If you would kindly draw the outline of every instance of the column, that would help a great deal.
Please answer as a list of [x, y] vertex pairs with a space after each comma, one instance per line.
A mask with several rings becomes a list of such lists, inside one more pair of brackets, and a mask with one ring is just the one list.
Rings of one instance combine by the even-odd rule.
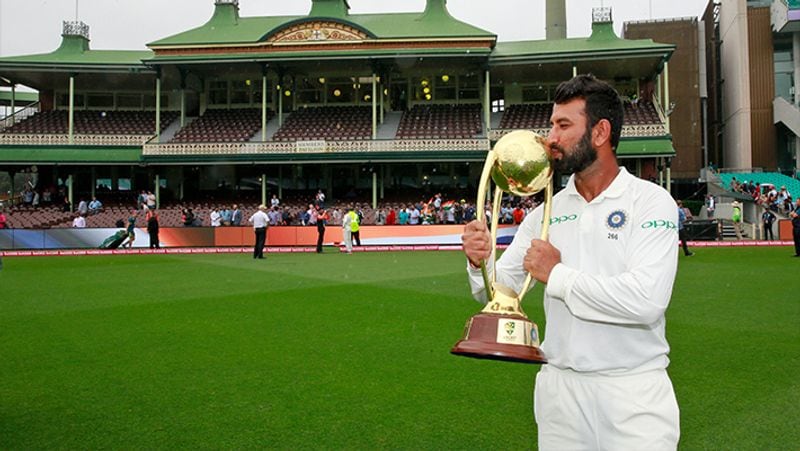
[[181, 127], [184, 127], [186, 123], [186, 96], [185, 87], [182, 87], [180, 95], [180, 123]]
[[16, 122], [15, 109], [15, 88], [16, 84], [12, 83], [11, 88], [11, 101], [10, 105], [11, 109], [11, 124], [9, 125], [13, 126]]
[[160, 113], [161, 105], [160, 107], [161, 93], [161, 85], [160, 72], [158, 72], [156, 78], [156, 88], [155, 109], [156, 107], [155, 116], [155, 128], [156, 142], [160, 142], [161, 125], [160, 122]]
[[262, 116], [262, 130], [261, 139], [264, 143], [267, 139], [267, 104], [266, 106], [267, 98], [267, 79], [266, 68], [262, 75], [262, 97], [261, 102], [262, 106], [261, 110]]
[[70, 212], [74, 212], [75, 211], [73, 199], [74, 198], [73, 193], [74, 195], [73, 186], [73, 176], [71, 173], [67, 178], [67, 192], [68, 198], [70, 205]]
[[671, 193], [671, 158], [666, 158], [666, 190]]
[[[669, 84], [669, 65], [667, 61], [664, 64], [664, 102], [661, 107], [664, 108], [665, 112], [670, 110]], [[667, 134], [671, 133], [670, 132], [670, 119], [671, 111], [670, 115], [666, 115], [666, 121], [665, 125]], [[668, 167], [669, 169], [669, 162]]]
[[284, 166], [278, 166], [278, 173], [279, 171], [278, 180], [278, 198], [282, 200], [282, 171], [283, 173], [282, 168]]
[[377, 137], [377, 101], [378, 103], [377, 94], [377, 84], [376, 75], [374, 72], [372, 75], [372, 111], [372, 138], [374, 141]]
[[262, 173], [261, 178], [261, 204], [266, 205], [267, 205], [267, 177], [266, 173]]
[[278, 113], [278, 127], [282, 126], [283, 122], [283, 94], [282, 90], [283, 88], [282, 81], [282, 77], [279, 77], [279, 82], [277, 86], [277, 91]]
[[91, 196], [93, 199], [96, 195], [96, 169], [93, 165], [93, 167], [91, 167]]
[[377, 173], [373, 168], [372, 175], [372, 208], [375, 209], [377, 208]]
[[384, 100], [385, 96], [384, 92], [385, 88], [383, 86], [383, 80], [385, 79], [385, 75], [384, 77], [381, 77], [381, 83], [378, 88], [379, 88], [380, 92], [380, 104], [379, 108], [380, 114], [380, 124], [384, 124], [384, 117], [385, 111]]
[[71, 75], [69, 79], [69, 95], [68, 118], [68, 140], [69, 144], [74, 144], [74, 75]]
[[573, 78], [577, 76], [578, 72], [577, 71], [577, 66], [573, 64], [572, 69], [572, 74]]
[[485, 99], [484, 108], [484, 135], [488, 136], [489, 131], [490, 127], [491, 115], [491, 86], [490, 73], [488, 69], [485, 72], [485, 84], [484, 95]]
[[160, 209], [160, 175], [156, 173], [155, 178], [155, 185], [154, 194], [156, 198], [156, 209]]

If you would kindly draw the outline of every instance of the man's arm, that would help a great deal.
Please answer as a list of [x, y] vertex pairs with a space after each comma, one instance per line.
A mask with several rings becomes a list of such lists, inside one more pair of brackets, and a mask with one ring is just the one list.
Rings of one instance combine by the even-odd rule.
[[[677, 228], [678, 215], [671, 197], [664, 191], [658, 191], [647, 199], [637, 201], [639, 210], [632, 224], [631, 242], [625, 256], [625, 270], [618, 275], [608, 276], [585, 273], [559, 262], [552, 270], [546, 290], [547, 295], [563, 301], [575, 316], [584, 320], [620, 324], [651, 324], [661, 317], [668, 306], [677, 268], [678, 243]], [[643, 226], [648, 224], [654, 224], [648, 228]]]

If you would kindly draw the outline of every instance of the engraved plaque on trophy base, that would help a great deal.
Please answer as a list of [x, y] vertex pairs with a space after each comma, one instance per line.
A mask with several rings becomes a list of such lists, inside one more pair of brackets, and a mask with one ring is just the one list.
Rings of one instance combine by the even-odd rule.
[[452, 354], [476, 358], [539, 364], [547, 363], [545, 356], [539, 348], [538, 329], [536, 325], [524, 316], [487, 313], [479, 313], [469, 319], [466, 325], [464, 336], [451, 350]]

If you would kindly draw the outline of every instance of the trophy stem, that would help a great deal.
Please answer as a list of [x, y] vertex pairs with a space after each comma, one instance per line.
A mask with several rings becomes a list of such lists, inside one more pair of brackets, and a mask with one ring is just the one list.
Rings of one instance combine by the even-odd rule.
[[[549, 230], [551, 211], [553, 192], [552, 179], [545, 189], [545, 194], [543, 214], [540, 239], [547, 242], [549, 235]], [[530, 273], [528, 273], [519, 295], [520, 301], [527, 292], [532, 279]]]

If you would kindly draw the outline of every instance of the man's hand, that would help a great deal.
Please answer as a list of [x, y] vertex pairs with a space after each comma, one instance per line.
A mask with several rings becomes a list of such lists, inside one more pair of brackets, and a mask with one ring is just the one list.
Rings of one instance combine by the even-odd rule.
[[548, 282], [551, 271], [557, 264], [561, 262], [561, 258], [560, 251], [553, 246], [548, 242], [537, 239], [531, 240], [531, 245], [527, 252], [523, 262], [523, 266], [526, 271], [530, 273], [533, 278], [544, 283]]
[[481, 261], [488, 260], [491, 256], [491, 236], [485, 223], [474, 220], [465, 226], [464, 232], [461, 238], [464, 251], [466, 256], [473, 267], [479, 267]]

